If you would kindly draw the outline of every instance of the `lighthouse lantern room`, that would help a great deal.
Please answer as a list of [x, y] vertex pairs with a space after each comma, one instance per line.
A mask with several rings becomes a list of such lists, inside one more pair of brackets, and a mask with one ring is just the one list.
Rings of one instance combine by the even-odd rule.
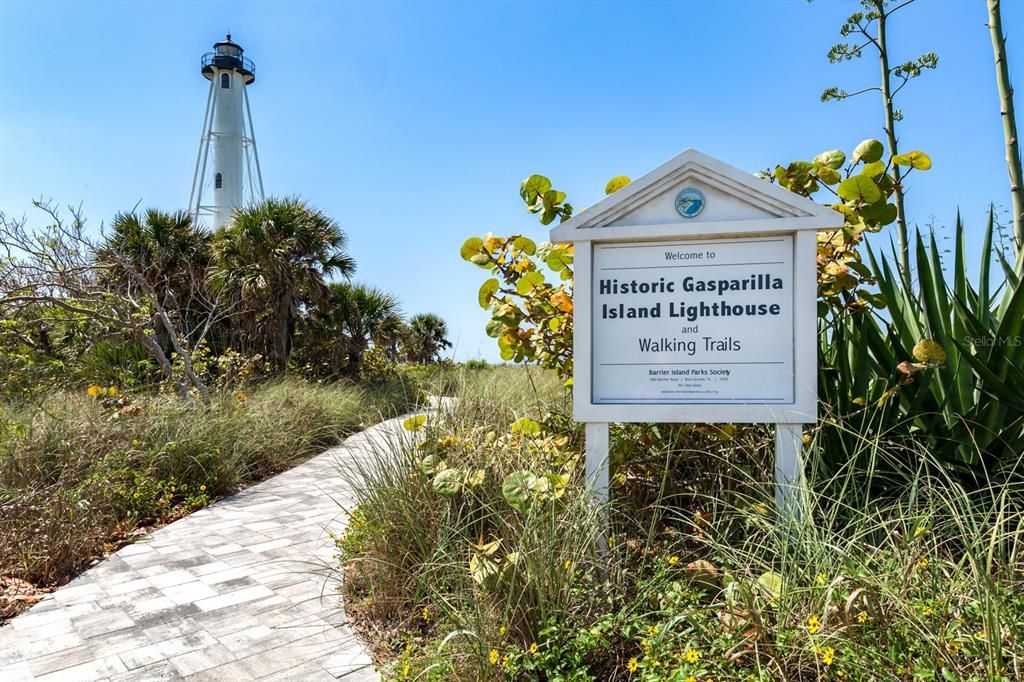
[[225, 39], [214, 44], [213, 51], [202, 55], [201, 72], [210, 84], [189, 204], [189, 210], [196, 223], [211, 219], [214, 229], [229, 223], [235, 210], [249, 203], [263, 200], [264, 194], [247, 88], [255, 79], [255, 64], [243, 55], [244, 51], [228, 34]]

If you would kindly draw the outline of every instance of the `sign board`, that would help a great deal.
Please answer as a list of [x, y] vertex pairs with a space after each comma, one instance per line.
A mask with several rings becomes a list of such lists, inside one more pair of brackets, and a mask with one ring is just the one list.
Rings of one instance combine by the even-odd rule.
[[587, 425], [588, 470], [598, 491], [607, 487], [606, 450], [608, 422], [762, 422], [779, 424], [777, 443], [777, 474], [780, 484], [794, 484], [798, 475], [801, 426], [816, 421], [816, 231], [842, 227], [840, 213], [690, 149], [551, 230], [551, 241], [575, 243], [574, 338], [574, 417]]
[[790, 234], [751, 238], [594, 245], [592, 311], [592, 402], [596, 404], [682, 405], [693, 404], [727, 405], [750, 404], [790, 405], [795, 402], [793, 238]]

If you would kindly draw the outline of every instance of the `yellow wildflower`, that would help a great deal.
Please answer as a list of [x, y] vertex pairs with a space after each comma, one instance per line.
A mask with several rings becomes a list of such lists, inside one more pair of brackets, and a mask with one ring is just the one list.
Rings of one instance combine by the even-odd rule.
[[107, 396], [112, 397], [116, 397], [118, 393], [118, 389], [114, 386], [110, 386], [106, 391]]
[[816, 575], [816, 581], [817, 585], [822, 586], [826, 585], [828, 581], [827, 575], [823, 572]]
[[815, 616], [811, 616], [808, 620], [807, 629], [810, 634], [815, 634], [820, 631], [820, 624], [819, 619]]
[[687, 662], [691, 664], [695, 664], [699, 661], [700, 657], [699, 651], [692, 649], [686, 649], [688, 650], [684, 653], [684, 657]]
[[509, 657], [507, 654], [502, 657], [501, 664], [502, 668], [507, 668], [509, 664]]
[[200, 485], [199, 488], [200, 492], [204, 492], [206, 490], [206, 486], [203, 484], [204, 485]]
[[628, 662], [626, 667], [629, 672], [632, 673], [636, 671], [638, 667], [638, 661], [636, 657], [631, 657]]
[[429, 622], [430, 618], [429, 608], [425, 607], [422, 610], [422, 618], [425, 622]]
[[572, 562], [570, 559], [566, 559], [564, 563], [564, 569], [567, 573], [572, 567]]
[[538, 651], [539, 648], [537, 642], [532, 642], [529, 648], [529, 652], [531, 655], [535, 655]]
[[647, 634], [651, 636], [655, 636], [658, 632], [658, 628], [656, 625], [652, 625], [647, 627]]
[[960, 643], [954, 640], [949, 640], [946, 644], [946, 649], [949, 654], [954, 656], [958, 655], [961, 649]]
[[827, 666], [831, 665], [834, 661], [834, 657], [835, 653], [833, 647], [826, 647], [823, 652], [822, 657], [822, 662]]
[[499, 636], [503, 636], [506, 634], [507, 630], [506, 626], [502, 625], [499, 629]]
[[411, 665], [410, 663], [406, 663], [403, 668], [402, 675], [404, 677], [409, 677], [411, 672]]
[[927, 557], [920, 559], [916, 565], [920, 568], [924, 568], [928, 565], [929, 561]]
[[674, 555], [668, 558], [668, 563], [671, 567], [672, 566], [676, 565], [679, 561], [679, 557]]
[[857, 615], [857, 619], [859, 623], [865, 623], [868, 621], [869, 617], [866, 611], [862, 611]]
[[489, 653], [489, 660], [492, 665], [496, 665], [499, 661], [499, 654], [497, 650], [492, 648]]
[[697, 678], [691, 675], [692, 676], [688, 676], [685, 680], [685, 682], [697, 682]]
[[103, 391], [103, 387], [96, 385], [90, 385], [87, 389], [87, 395], [91, 397], [98, 397]]

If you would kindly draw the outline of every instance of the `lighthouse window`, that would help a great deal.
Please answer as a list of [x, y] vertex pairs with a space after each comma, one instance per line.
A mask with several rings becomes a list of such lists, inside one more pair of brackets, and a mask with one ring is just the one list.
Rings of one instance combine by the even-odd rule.
[[221, 75], [221, 88], [226, 89], [230, 89], [230, 77], [226, 72]]
[[221, 189], [223, 185], [223, 179], [221, 173], [216, 173], [215, 178], [215, 189]]

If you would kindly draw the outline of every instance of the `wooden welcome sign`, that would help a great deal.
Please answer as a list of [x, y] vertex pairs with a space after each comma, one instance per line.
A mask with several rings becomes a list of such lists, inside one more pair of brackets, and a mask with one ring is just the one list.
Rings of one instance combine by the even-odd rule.
[[841, 214], [694, 150], [688, 150], [551, 230], [552, 242], [573, 242], [576, 268], [574, 318], [574, 418], [586, 424], [586, 463], [588, 479], [600, 501], [608, 500], [608, 422], [776, 423], [776, 501], [779, 510], [800, 514], [802, 426], [816, 421], [816, 231], [843, 227]]

